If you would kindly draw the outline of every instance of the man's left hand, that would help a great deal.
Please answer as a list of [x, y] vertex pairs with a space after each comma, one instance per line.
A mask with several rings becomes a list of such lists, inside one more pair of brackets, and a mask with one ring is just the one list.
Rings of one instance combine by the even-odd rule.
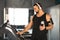
[[45, 25], [41, 26], [40, 25], [40, 29], [42, 32], [45, 28]]

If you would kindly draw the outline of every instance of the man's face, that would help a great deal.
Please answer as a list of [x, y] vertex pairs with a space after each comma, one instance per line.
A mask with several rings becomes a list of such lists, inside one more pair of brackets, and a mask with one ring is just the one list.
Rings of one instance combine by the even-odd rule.
[[39, 10], [38, 6], [34, 5], [36, 6], [33, 6], [35, 12], [38, 12]]

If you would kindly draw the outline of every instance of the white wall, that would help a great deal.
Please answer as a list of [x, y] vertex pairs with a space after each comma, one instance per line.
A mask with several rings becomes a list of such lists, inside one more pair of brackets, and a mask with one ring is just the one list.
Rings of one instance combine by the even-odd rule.
[[49, 8], [49, 13], [51, 14], [54, 24], [54, 25], [53, 29], [49, 31], [48, 39], [51, 40], [59, 40], [59, 12], [60, 6], [59, 8], [60, 5], [59, 5]]

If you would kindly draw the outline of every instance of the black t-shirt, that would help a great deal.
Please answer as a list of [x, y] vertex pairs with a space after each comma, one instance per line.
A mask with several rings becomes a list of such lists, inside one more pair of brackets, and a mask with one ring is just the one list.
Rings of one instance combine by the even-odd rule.
[[[46, 21], [46, 13], [43, 14], [41, 17], [38, 17], [35, 14], [33, 18], [33, 32], [32, 32], [32, 38], [36, 39], [35, 38], [37, 38], [40, 39], [41, 36], [47, 35], [48, 32], [48, 30], [45, 29], [46, 30], [40, 31], [40, 28], [39, 28], [42, 22], [44, 22], [46, 28], [48, 25], [47, 21]], [[53, 21], [52, 22], [53, 23]], [[36, 37], [34, 38], [34, 37]]]

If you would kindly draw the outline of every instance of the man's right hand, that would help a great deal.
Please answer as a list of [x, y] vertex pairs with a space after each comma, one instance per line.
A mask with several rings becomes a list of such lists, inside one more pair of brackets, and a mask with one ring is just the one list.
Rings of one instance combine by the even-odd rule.
[[16, 34], [22, 35], [24, 33], [22, 32], [17, 32]]
[[26, 32], [32, 27], [33, 23], [32, 18], [33, 20], [33, 15], [30, 20], [30, 23], [26, 26], [24, 30], [20, 32], [18, 31], [16, 34], [22, 35], [23, 34]]

